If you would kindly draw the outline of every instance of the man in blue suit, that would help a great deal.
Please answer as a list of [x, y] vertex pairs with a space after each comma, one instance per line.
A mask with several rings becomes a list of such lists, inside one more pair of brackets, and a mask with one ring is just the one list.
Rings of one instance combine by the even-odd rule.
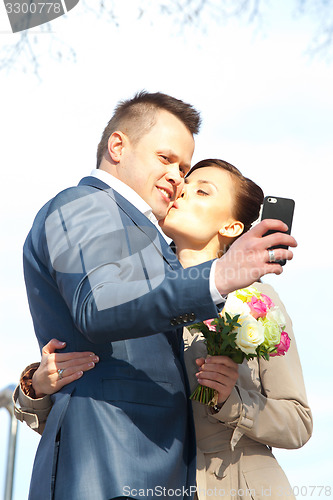
[[[216, 316], [224, 294], [247, 285], [268, 271], [267, 251], [257, 235], [245, 235], [229, 258], [212, 261], [193, 268], [183, 269], [158, 229], [157, 220], [164, 217], [181, 192], [185, 175], [189, 170], [194, 147], [193, 134], [198, 132], [200, 117], [190, 105], [161, 93], [151, 94], [141, 92], [132, 99], [119, 104], [104, 131], [97, 153], [97, 169], [76, 186], [61, 192], [46, 204], [37, 215], [24, 246], [24, 270], [29, 304], [40, 348], [60, 333], [69, 351], [94, 351], [101, 359], [95, 369], [53, 396], [53, 406], [36, 455], [30, 489], [30, 500], [107, 500], [120, 497], [160, 498], [174, 496], [182, 498], [193, 497], [195, 481], [195, 443], [182, 356], [181, 327]], [[280, 272], [280, 266], [273, 264], [269, 271]]]

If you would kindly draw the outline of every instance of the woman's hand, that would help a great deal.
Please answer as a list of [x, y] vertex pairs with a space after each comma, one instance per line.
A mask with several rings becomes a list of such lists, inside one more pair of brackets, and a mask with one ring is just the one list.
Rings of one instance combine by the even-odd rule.
[[[52, 339], [49, 343], [44, 346], [42, 350], [42, 357], [40, 365], [33, 375], [32, 380], [32, 385], [37, 398], [43, 397], [47, 394], [52, 394], [58, 391], [66, 385], [80, 378], [84, 372], [92, 369], [99, 360], [98, 356], [91, 352], [54, 353], [56, 349], [62, 349], [66, 346], [66, 342], [61, 342], [56, 339]], [[60, 378], [58, 370], [63, 370]]]
[[233, 361], [227, 356], [210, 356], [205, 359], [200, 357], [196, 361], [200, 371], [196, 375], [199, 383], [204, 386], [210, 387], [218, 392], [218, 404], [224, 403], [231, 393], [238, 379], [238, 364]]

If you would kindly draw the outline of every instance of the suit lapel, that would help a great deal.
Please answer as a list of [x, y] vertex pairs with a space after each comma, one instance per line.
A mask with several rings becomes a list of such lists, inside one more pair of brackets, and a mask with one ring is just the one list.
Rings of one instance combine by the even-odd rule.
[[[172, 269], [177, 269], [181, 268], [181, 265], [175, 254], [165, 240], [160, 232], [148, 218], [137, 209], [126, 199], [115, 190], [99, 179], [92, 176], [83, 178], [78, 185], [88, 185], [97, 189], [103, 190], [131, 220], [135, 226], [147, 236], [157, 251], [166, 262]], [[151, 235], [158, 236], [160, 247], [156, 244], [155, 238]], [[153, 227], [154, 231], [150, 231]]]
[[[83, 178], [78, 185], [88, 185], [97, 189], [103, 190], [109, 196], [134, 224], [140, 230], [144, 232], [166, 263], [173, 269], [178, 269], [182, 267], [175, 253], [165, 240], [160, 232], [149, 219], [145, 216], [128, 201], [116, 191], [111, 188], [106, 184], [97, 178], [91, 176]], [[183, 328], [177, 328], [179, 329], [164, 333], [176, 356], [182, 358], [182, 334]], [[156, 236], [156, 232], [158, 235], [160, 246], [160, 249], [154, 240], [152, 233]]]

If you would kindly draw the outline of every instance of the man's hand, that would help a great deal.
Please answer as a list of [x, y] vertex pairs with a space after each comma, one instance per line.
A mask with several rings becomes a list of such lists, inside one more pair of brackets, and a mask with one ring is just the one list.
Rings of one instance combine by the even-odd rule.
[[[52, 394], [58, 391], [66, 385], [78, 379], [82, 376], [84, 371], [92, 369], [99, 360], [98, 356], [91, 352], [54, 353], [56, 349], [63, 349], [66, 343], [53, 338], [49, 343], [44, 346], [42, 350], [42, 357], [40, 366], [33, 375], [32, 380], [32, 385], [37, 398], [43, 397], [47, 394]], [[61, 379], [57, 370], [63, 370], [61, 373]]]
[[[291, 247], [297, 247], [297, 242], [293, 237], [283, 232], [289, 228], [282, 221], [271, 219], [266, 219], [261, 222], [234, 242], [229, 249], [217, 262], [215, 273], [215, 284], [221, 295], [246, 287], [250, 285], [264, 275], [270, 273], [281, 274], [283, 270], [282, 266], [277, 263], [269, 263], [269, 254], [268, 249], [273, 246], [285, 245]], [[275, 260], [291, 260], [293, 257], [292, 250], [279, 248], [274, 250], [274, 254]], [[282, 231], [262, 237], [268, 230]]]
[[224, 356], [211, 356], [213, 357], [201, 358], [196, 359], [196, 362], [200, 370], [196, 375], [199, 383], [204, 386], [210, 387], [218, 392], [218, 404], [224, 403], [230, 395], [232, 390], [236, 383], [238, 378], [238, 364], [233, 361], [228, 357]]

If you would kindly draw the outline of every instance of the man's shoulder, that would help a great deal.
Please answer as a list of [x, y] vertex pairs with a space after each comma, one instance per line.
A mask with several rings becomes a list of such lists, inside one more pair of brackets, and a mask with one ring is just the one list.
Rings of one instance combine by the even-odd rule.
[[34, 218], [33, 227], [39, 226], [39, 225], [44, 223], [45, 219], [53, 212], [69, 205], [70, 203], [92, 194], [100, 190], [91, 185], [85, 184], [81, 184], [81, 180], [77, 186], [68, 187], [59, 192], [52, 198], [47, 201], [39, 210]]
[[105, 196], [106, 191], [110, 189], [106, 184], [93, 177], [84, 177], [79, 183], [78, 185], [66, 188], [58, 193], [51, 199], [46, 204], [43, 208], [46, 209], [46, 215], [48, 215], [54, 211], [65, 207], [69, 208], [74, 206], [76, 204], [82, 205], [83, 204], [95, 204], [101, 196]]
[[66, 188], [59, 192], [50, 200], [49, 204], [56, 204], [62, 201], [66, 201], [66, 200], [70, 201], [80, 197], [85, 196], [98, 191], [98, 187], [93, 185], [93, 180], [91, 183], [83, 182], [91, 178], [85, 177], [75, 186], [71, 186]]

